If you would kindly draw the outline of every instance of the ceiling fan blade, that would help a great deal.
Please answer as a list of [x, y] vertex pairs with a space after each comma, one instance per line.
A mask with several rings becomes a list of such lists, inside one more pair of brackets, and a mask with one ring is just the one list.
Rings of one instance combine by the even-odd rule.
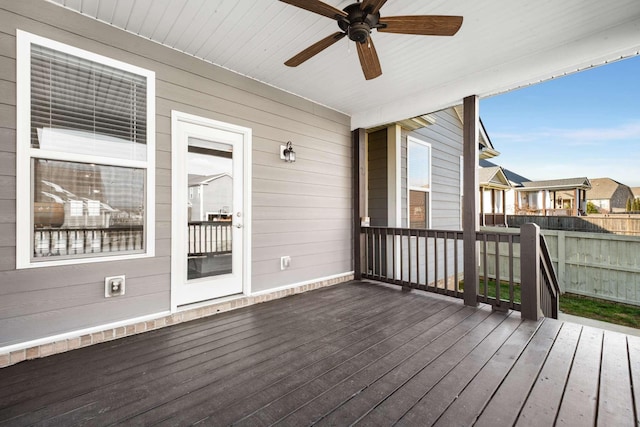
[[332, 19], [337, 19], [337, 17], [348, 17], [347, 13], [341, 10], [335, 8], [329, 5], [318, 0], [279, 0], [285, 3], [301, 8], [305, 10], [319, 14], [328, 17]]
[[343, 38], [347, 34], [340, 32], [336, 32], [310, 46], [285, 62], [285, 65], [292, 67], [296, 67], [338, 41]]
[[378, 31], [383, 32], [405, 34], [445, 36], [454, 36], [462, 25], [463, 17], [459, 16], [423, 15], [417, 15], [415, 16], [398, 16], [381, 18], [379, 23], [387, 25], [383, 28], [378, 28]]
[[381, 66], [372, 40], [370, 38], [364, 43], [356, 42], [357, 50], [363, 72], [366, 80], [374, 79], [382, 74]]
[[388, 0], [364, 0], [361, 4], [361, 10], [364, 10], [368, 8], [372, 8], [371, 9], [369, 13], [373, 14], [377, 13], [380, 9], [386, 2]]

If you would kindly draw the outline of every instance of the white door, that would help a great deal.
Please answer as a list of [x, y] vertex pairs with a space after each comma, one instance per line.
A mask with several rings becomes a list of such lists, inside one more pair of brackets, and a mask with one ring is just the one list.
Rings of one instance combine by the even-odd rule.
[[173, 111], [172, 116], [172, 266], [172, 307], [204, 301], [243, 292], [245, 255], [244, 248], [246, 237], [244, 202], [245, 196], [244, 152], [252, 135], [248, 129], [184, 114]]

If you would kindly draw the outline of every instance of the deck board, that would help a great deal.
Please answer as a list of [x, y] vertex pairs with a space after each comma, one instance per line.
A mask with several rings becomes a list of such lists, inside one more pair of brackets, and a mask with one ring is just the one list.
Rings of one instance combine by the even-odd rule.
[[556, 339], [559, 329], [558, 324], [554, 324], [553, 333], [545, 334], [539, 333], [535, 335], [523, 353], [496, 392], [478, 419], [475, 425], [483, 427], [494, 427], [500, 425], [510, 425], [514, 424], [525, 401]]
[[[421, 376], [416, 376], [381, 401], [358, 421], [358, 425], [387, 425], [395, 423], [411, 410], [416, 418], [422, 420], [427, 425], [434, 414], [441, 414], [455, 397], [486, 363], [489, 359], [517, 329], [522, 323], [517, 313], [513, 313], [493, 331], [490, 335], [467, 354], [454, 355], [447, 363], [453, 365], [448, 372], [438, 372], [438, 366], [432, 366]], [[432, 381], [424, 381], [423, 376], [433, 376]]]
[[554, 424], [560, 405], [572, 364], [566, 362], [573, 360], [582, 328], [578, 325], [566, 323], [562, 327], [540, 374], [528, 397], [524, 407], [518, 418], [518, 424], [524, 426], [548, 426]]
[[[169, 402], [157, 411], [164, 416], [175, 415], [166, 421], [167, 425], [193, 422], [207, 417], [215, 411], [221, 411], [216, 414], [216, 419], [232, 421], [240, 414], [250, 413], [260, 407], [260, 402], [268, 403], [272, 396], [278, 396], [299, 386], [316, 375], [331, 369], [348, 359], [355, 357], [382, 341], [394, 339], [396, 335], [409, 327], [403, 314], [388, 310], [387, 315], [376, 315], [374, 321], [360, 327], [348, 334], [325, 342], [322, 346], [305, 352], [295, 351], [262, 366], [255, 366], [251, 369], [222, 384], [212, 384], [185, 397], [186, 410], [176, 411], [176, 405], [181, 405], [179, 401]], [[415, 304], [406, 305], [403, 309], [418, 322], [429, 315], [425, 308], [430, 306], [436, 314], [439, 309], [445, 308], [445, 304], [439, 302], [437, 305], [414, 301]]]
[[600, 367], [602, 348], [602, 342], [604, 331], [588, 327], [583, 327], [571, 370], [556, 421], [557, 425], [573, 426], [577, 424], [582, 425], [595, 425], [596, 417]]
[[358, 362], [363, 363], [367, 358], [371, 357], [382, 348], [393, 348], [402, 342], [412, 338], [419, 330], [420, 323], [434, 324], [461, 307], [448, 307], [442, 304], [432, 305], [430, 310], [425, 310], [424, 303], [420, 303], [414, 312], [408, 310], [413, 325], [397, 313], [387, 319], [380, 319], [384, 323], [376, 329], [369, 328], [343, 342], [337, 343], [337, 350], [331, 353], [315, 352], [311, 360], [299, 360], [291, 366], [294, 370], [285, 370], [276, 376], [272, 375], [266, 377], [267, 382], [259, 375], [253, 376], [261, 378], [257, 384], [253, 383], [252, 393], [228, 406], [220, 406], [220, 402], [210, 401], [194, 409], [192, 414], [179, 414], [182, 422], [186, 417], [203, 416], [215, 412], [215, 420], [235, 420], [238, 414], [250, 414], [279, 397], [291, 392], [317, 377], [322, 375], [334, 369], [340, 369], [344, 364]]
[[[403, 404], [409, 403], [412, 396], [419, 396], [421, 390], [427, 390], [435, 384], [461, 360], [503, 323], [507, 317], [502, 313], [493, 313], [490, 317], [453, 343], [432, 359], [425, 359], [417, 355], [416, 359], [413, 364], [405, 363], [385, 375], [367, 388], [355, 398], [350, 400], [322, 419], [319, 425], [349, 425], [360, 419], [378, 404], [389, 397], [389, 406], [399, 410]], [[388, 424], [400, 418], [398, 417], [381, 424]]]
[[630, 366], [632, 387], [634, 398], [634, 404], [636, 417], [640, 417], [640, 338], [635, 336], [628, 336], [627, 338]]
[[519, 312], [492, 312], [488, 306], [465, 307], [460, 300], [416, 291], [409, 292], [369, 282], [351, 282], [225, 313], [45, 358], [23, 362], [0, 370], [0, 425], [171, 425], [351, 425], [517, 425], [521, 426], [566, 424], [598, 425], [631, 425], [638, 424], [640, 371], [640, 339], [549, 319], [522, 322]]
[[613, 333], [604, 335], [600, 381], [600, 385], [597, 425], [606, 426], [634, 426], [634, 407], [631, 387], [626, 335]]
[[[282, 314], [274, 322], [262, 325], [259, 318], [254, 321], [261, 334], [248, 339], [236, 337], [233, 342], [222, 346], [218, 344], [189, 348], [184, 352], [175, 353], [177, 361], [173, 357], [162, 359], [155, 370], [143, 365], [135, 372], [128, 372], [122, 377], [105, 379], [109, 383], [101, 385], [90, 392], [81, 394], [55, 405], [49, 405], [45, 412], [63, 412], [66, 420], [80, 422], [90, 419], [94, 422], [125, 419], [138, 412], [145, 412], [158, 402], [169, 401], [203, 385], [233, 376], [237, 372], [262, 361], [274, 358], [304, 343], [316, 344], [316, 340], [326, 334], [326, 330], [316, 328], [313, 322], [333, 318], [337, 329], [348, 327], [357, 318], [370, 315], [369, 304], [384, 305], [384, 295], [377, 294], [364, 298], [359, 304], [348, 298], [338, 298], [320, 302], [317, 307], [306, 308], [303, 312], [309, 322], [301, 322], [295, 318], [283, 318]], [[25, 419], [34, 422], [33, 414]]]

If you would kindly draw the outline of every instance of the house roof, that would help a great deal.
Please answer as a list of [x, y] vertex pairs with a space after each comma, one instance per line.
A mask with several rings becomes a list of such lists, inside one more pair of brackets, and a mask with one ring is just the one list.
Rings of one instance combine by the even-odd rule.
[[[512, 187], [516, 187], [521, 186], [523, 182], [527, 182], [531, 180], [522, 176], [508, 169], [501, 167], [506, 177], [510, 183]], [[479, 159], [479, 167], [484, 168], [493, 167], [498, 165], [492, 162], [485, 159]]]
[[222, 174], [209, 175], [205, 176], [201, 175], [190, 174], [188, 177], [188, 186], [207, 184], [215, 180], [219, 179], [223, 177], [230, 177], [230, 175], [226, 173], [220, 173]]
[[[107, 25], [111, 25], [232, 71], [347, 114], [351, 117], [351, 128], [367, 128], [429, 113], [460, 104], [463, 98], [473, 94], [486, 97], [640, 53], [640, 2], [636, 0], [597, 1], [569, 0], [550, 2], [524, 2], [499, 0], [430, 2], [408, 1], [387, 1], [381, 9], [382, 16], [420, 15], [455, 15], [465, 17], [461, 29], [454, 37], [420, 36], [373, 32], [372, 36], [383, 72], [382, 76], [368, 81], [364, 79], [354, 44], [345, 38], [293, 69], [282, 65], [285, 61], [314, 43], [338, 30], [335, 20], [277, 1], [167, 0], [163, 1], [137, 0], [118, 2], [111, 0], [49, 0]], [[329, 5], [342, 9], [355, 0], [325, 0]], [[234, 81], [235, 75], [219, 70], [220, 79]]]
[[590, 180], [586, 177], [578, 177], [576, 178], [570, 178], [549, 180], [535, 181], [523, 182], [522, 186], [519, 190], [527, 191], [528, 190], [552, 190], [559, 191], [573, 189], [580, 189], [587, 190], [591, 188]]
[[[480, 148], [479, 159], [483, 160], [485, 159], [492, 158], [497, 156], [501, 153], [495, 149], [491, 140], [480, 117], [479, 122], [479, 144]], [[463, 125], [464, 121], [463, 107], [460, 105], [454, 107], [454, 110], [458, 118]]]
[[503, 169], [499, 166], [492, 166], [490, 167], [480, 167], [478, 172], [479, 178], [479, 184], [481, 187], [490, 188], [507, 189], [511, 187], [509, 181], [505, 175]]
[[621, 183], [610, 178], [596, 178], [591, 180], [592, 187], [587, 193], [587, 200], [602, 200], [611, 199], [616, 191], [621, 187], [625, 187], [632, 191], [629, 187]]

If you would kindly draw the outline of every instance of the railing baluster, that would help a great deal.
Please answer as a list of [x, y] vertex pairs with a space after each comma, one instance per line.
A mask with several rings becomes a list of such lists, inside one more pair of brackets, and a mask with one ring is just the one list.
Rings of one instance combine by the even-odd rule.
[[487, 234], [483, 232], [483, 273], [484, 289], [483, 293], [485, 302], [487, 301], [488, 293], [488, 265], [487, 242]]
[[448, 277], [449, 279], [448, 272], [448, 234], [445, 230], [444, 235], [444, 251], [443, 249], [444, 255], [444, 284], [445, 294], [447, 293], [448, 289]]
[[420, 230], [417, 230], [416, 233], [416, 287], [420, 289], [420, 260], [421, 262], [420, 255]]
[[433, 237], [433, 271], [434, 279], [433, 284], [437, 292], [439, 292], [438, 281], [439, 274], [440, 270], [440, 260], [438, 256], [438, 231], [436, 230]]
[[500, 236], [497, 234], [495, 234], [495, 268], [496, 274], [495, 272], [496, 290], [496, 300], [498, 305], [501, 306], [502, 304], [500, 281]]
[[408, 250], [407, 259], [408, 269], [407, 286], [411, 286], [412, 268], [412, 250], [411, 246], [412, 246], [411, 234], [411, 230], [409, 228], [407, 231], [407, 252]]
[[513, 235], [508, 235], [508, 240], [509, 260], [508, 264], [509, 274], [509, 293], [510, 307], [513, 308], [515, 303], [514, 292], [514, 267], [513, 262], [514, 264], [513, 247], [514, 244], [513, 239]]
[[430, 271], [429, 264], [430, 266], [429, 260], [430, 262], [429, 253], [430, 253], [429, 248], [429, 237], [430, 231], [428, 230], [426, 231], [425, 232], [425, 289], [429, 289], [429, 280], [430, 274], [429, 276]]
[[458, 232], [454, 232], [454, 296], [459, 297], [459, 281], [458, 260], [458, 246], [459, 248]]

